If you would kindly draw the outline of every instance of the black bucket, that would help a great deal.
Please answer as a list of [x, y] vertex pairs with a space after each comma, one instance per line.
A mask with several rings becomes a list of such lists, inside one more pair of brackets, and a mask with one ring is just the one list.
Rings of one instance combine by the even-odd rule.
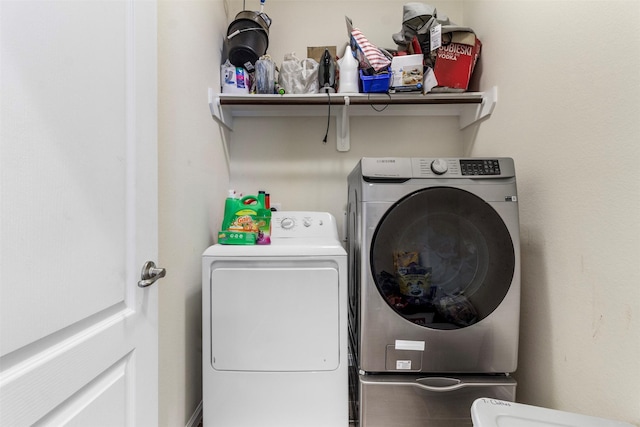
[[228, 28], [226, 41], [227, 45], [228, 58], [231, 64], [237, 67], [243, 67], [251, 72], [254, 71], [255, 62], [259, 59], [259, 57], [265, 54], [268, 46], [268, 33], [271, 22], [270, 18], [266, 14], [252, 11], [241, 11], [236, 15], [236, 19], [232, 22]]

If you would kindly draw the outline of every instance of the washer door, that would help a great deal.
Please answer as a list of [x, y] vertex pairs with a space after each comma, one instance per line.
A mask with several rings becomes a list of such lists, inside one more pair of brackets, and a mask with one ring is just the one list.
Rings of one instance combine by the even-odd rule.
[[433, 187], [417, 191], [400, 200], [387, 211], [381, 220], [373, 236], [370, 255], [371, 269], [375, 283], [382, 297], [397, 313], [415, 324], [435, 329], [459, 329], [475, 324], [490, 315], [500, 304], [506, 295], [512, 282], [515, 268], [515, 254], [512, 239], [506, 226], [498, 214], [490, 205], [474, 194], [460, 189], [448, 187]]

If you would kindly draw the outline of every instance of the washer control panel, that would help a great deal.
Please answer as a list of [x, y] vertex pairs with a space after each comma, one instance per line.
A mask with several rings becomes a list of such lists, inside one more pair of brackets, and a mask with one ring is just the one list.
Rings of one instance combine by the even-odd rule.
[[471, 160], [467, 159], [468, 160], [460, 160], [461, 171], [462, 175], [500, 175], [500, 165], [498, 160], [486, 159], [475, 159]]
[[421, 157], [410, 158], [406, 157], [400, 158], [388, 157], [390, 158], [362, 158], [360, 164], [362, 176], [367, 180], [376, 181], [394, 180], [398, 182], [414, 178], [439, 178], [476, 179], [486, 178], [490, 179], [515, 177], [515, 172], [513, 158], [435, 158]]
[[448, 168], [447, 162], [443, 159], [436, 159], [431, 162], [431, 169], [435, 174], [440, 175], [441, 175], [447, 172]]
[[513, 167], [513, 162], [511, 159], [497, 158], [412, 158], [412, 178], [480, 178], [505, 177], [514, 176]]
[[331, 238], [337, 235], [337, 228], [335, 220], [332, 214], [325, 212], [297, 211], [277, 211], [272, 212], [271, 223], [271, 238], [283, 237], [298, 238], [321, 237]]
[[292, 229], [296, 226], [296, 222], [294, 218], [290, 217], [285, 217], [281, 219], [279, 224], [282, 229], [288, 230]]

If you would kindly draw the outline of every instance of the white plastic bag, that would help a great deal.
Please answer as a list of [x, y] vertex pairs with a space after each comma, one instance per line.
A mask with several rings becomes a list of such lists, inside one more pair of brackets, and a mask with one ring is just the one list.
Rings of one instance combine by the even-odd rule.
[[255, 72], [256, 94], [275, 94], [275, 64], [271, 59], [269, 55], [263, 55], [255, 62]]
[[284, 59], [280, 67], [278, 83], [284, 88], [286, 94], [297, 94], [318, 93], [319, 89], [318, 76], [318, 70], [319, 66], [318, 62], [311, 58], [307, 58], [301, 61], [296, 57], [295, 53], [289, 53], [284, 55]]

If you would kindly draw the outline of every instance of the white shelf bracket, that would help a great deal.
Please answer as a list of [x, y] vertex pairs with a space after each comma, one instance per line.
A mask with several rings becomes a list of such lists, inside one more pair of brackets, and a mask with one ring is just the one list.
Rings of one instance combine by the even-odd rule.
[[231, 114], [225, 115], [224, 111], [220, 103], [220, 98], [217, 96], [212, 88], [209, 88], [208, 93], [210, 110], [212, 116], [217, 123], [227, 128], [228, 130], [233, 131], [233, 118]]
[[349, 96], [344, 96], [344, 106], [341, 106], [341, 109], [336, 116], [336, 147], [337, 151], [342, 152], [346, 152], [350, 150], [350, 124], [349, 111], [348, 111], [350, 103]]
[[488, 118], [493, 112], [498, 99], [497, 86], [493, 86], [489, 91], [484, 92], [482, 103], [475, 107], [477, 108], [464, 110], [460, 113], [459, 122], [460, 129], [464, 129], [470, 125]]
[[[215, 91], [209, 87], [208, 96], [209, 106], [212, 117], [218, 124], [233, 132], [234, 117], [280, 117], [317, 116], [325, 101], [321, 94], [274, 96], [264, 98], [257, 102], [250, 101], [248, 96], [235, 98]], [[390, 116], [416, 115], [431, 116], [458, 116], [460, 130], [485, 120], [492, 115], [498, 100], [497, 86], [495, 86], [484, 92], [464, 94], [437, 94], [421, 99], [401, 94], [392, 99], [397, 108], [391, 108], [388, 112]], [[331, 105], [330, 115], [335, 117], [336, 133], [336, 151], [341, 152], [350, 152], [350, 115], [373, 116], [371, 112], [364, 107], [368, 104], [356, 95], [336, 94], [340, 101]], [[355, 105], [350, 105], [353, 99]], [[220, 104], [224, 101], [225, 105]]]

